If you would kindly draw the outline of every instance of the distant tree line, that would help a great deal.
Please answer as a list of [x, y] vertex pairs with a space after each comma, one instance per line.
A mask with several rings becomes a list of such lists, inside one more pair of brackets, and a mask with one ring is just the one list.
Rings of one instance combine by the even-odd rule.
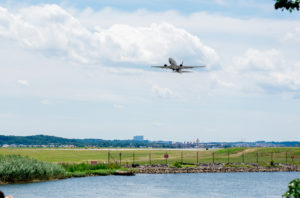
[[121, 140], [113, 140], [91, 139], [70, 139], [52, 136], [41, 135], [29, 136], [8, 136], [0, 135], [0, 144], [1, 146], [5, 144], [12, 145], [10, 144], [23, 145], [53, 145], [57, 146], [66, 145], [73, 145], [77, 147], [97, 146], [98, 147], [136, 147], [149, 146], [149, 141], [145, 140], [146, 141]]
[[92, 139], [71, 139], [52, 136], [41, 135], [29, 136], [10, 136], [0, 135], [0, 146], [7, 145], [12, 145], [14, 144], [18, 146], [22, 145], [25, 146], [31, 146], [35, 145], [39, 146], [43, 145], [50, 146], [55, 146], [55, 147], [67, 145], [73, 145], [77, 147], [130, 147], [137, 148], [142, 147], [165, 148], [192, 148], [200, 146], [206, 148], [210, 148], [215, 147], [219, 148], [242, 147], [250, 147], [265, 146], [272, 147], [270, 146], [285, 147], [296, 147], [300, 146], [300, 142], [293, 141], [285, 142], [267, 142], [263, 141], [251, 142], [214, 142], [202, 143], [198, 144], [194, 142], [182, 143], [179, 142], [175, 143], [159, 141], [152, 141], [146, 140], [142, 141], [128, 140], [114, 140]]

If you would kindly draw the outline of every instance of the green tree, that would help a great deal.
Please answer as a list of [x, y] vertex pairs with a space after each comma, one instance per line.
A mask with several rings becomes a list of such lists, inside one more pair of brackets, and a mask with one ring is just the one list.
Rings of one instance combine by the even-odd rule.
[[296, 9], [297, 10], [299, 10], [300, 5], [300, 1], [298, 0], [274, 0], [276, 1], [275, 6], [274, 4], [275, 9], [280, 9], [284, 10], [285, 9], [290, 11], [291, 12]]
[[292, 180], [289, 184], [288, 186], [288, 190], [283, 196], [283, 197], [290, 198], [300, 198], [300, 179], [294, 179], [296, 180]]

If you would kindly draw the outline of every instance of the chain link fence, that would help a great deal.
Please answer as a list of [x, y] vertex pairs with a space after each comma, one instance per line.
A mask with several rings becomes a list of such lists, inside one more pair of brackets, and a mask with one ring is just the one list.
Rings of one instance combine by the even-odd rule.
[[174, 151], [170, 150], [166, 151], [141, 151], [137, 150], [133, 151], [99, 151], [102, 152], [107, 152], [107, 160], [101, 162], [108, 163], [117, 163], [125, 165], [134, 165], [138, 164], [142, 165], [165, 164], [171, 164], [176, 162], [180, 162], [182, 164], [186, 164], [195, 165], [203, 163], [239, 163], [252, 164], [267, 165], [271, 163], [292, 164], [300, 164], [300, 150], [296, 152], [281, 151], [275, 152], [267, 152], [251, 151], [251, 148], [250, 151], [234, 152], [224, 150], [208, 151], [182, 151], [178, 150]]

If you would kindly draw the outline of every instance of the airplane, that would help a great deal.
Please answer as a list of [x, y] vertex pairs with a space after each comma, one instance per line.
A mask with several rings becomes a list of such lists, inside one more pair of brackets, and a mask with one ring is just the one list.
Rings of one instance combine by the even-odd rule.
[[168, 60], [169, 60], [170, 65], [164, 64], [166, 65], [160, 66], [151, 66], [153, 67], [166, 69], [170, 69], [174, 71], [172, 72], [183, 73], [189, 73], [193, 71], [181, 70], [184, 69], [189, 69], [196, 68], [207, 67], [205, 66], [183, 66], [183, 61], [179, 66], [174, 59], [170, 57]]

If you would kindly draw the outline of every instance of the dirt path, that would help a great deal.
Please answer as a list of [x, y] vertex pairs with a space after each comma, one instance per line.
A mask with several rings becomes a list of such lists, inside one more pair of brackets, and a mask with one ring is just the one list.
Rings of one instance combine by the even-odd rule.
[[232, 157], [238, 157], [243, 155], [244, 154], [245, 154], [257, 151], [257, 148], [251, 148], [247, 149], [243, 151], [233, 154], [229, 155]]

